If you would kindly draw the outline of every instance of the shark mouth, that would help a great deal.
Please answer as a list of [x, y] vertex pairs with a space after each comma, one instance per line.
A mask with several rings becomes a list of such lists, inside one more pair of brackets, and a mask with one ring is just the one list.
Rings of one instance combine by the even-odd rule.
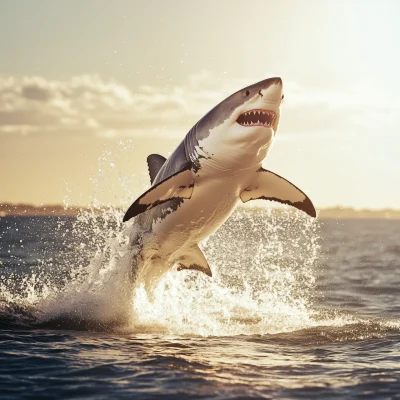
[[255, 110], [251, 110], [240, 115], [236, 122], [242, 126], [257, 126], [272, 127], [274, 122], [275, 122], [276, 116], [275, 112], [261, 109], [257, 109]]

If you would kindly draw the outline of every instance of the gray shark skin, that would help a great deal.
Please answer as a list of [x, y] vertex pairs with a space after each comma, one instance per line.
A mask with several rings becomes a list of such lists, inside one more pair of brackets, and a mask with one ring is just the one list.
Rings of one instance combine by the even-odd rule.
[[124, 222], [136, 217], [134, 222], [149, 233], [142, 250], [142, 259], [147, 260], [138, 275], [147, 289], [153, 286], [160, 276], [174, 265], [178, 265], [178, 270], [185, 269], [198, 270], [211, 276], [212, 272], [197, 244], [219, 228], [233, 211], [239, 201], [245, 202], [255, 199], [272, 200], [298, 208], [314, 218], [316, 215], [315, 209], [308, 197], [297, 187], [278, 175], [263, 169], [261, 164], [268, 153], [275, 138], [280, 116], [280, 105], [283, 98], [281, 78], [270, 78], [254, 84], [236, 92], [217, 105], [195, 124], [172, 154], [165, 162], [163, 156], [153, 155], [148, 157], [149, 171], [153, 185], [133, 203], [124, 216]]

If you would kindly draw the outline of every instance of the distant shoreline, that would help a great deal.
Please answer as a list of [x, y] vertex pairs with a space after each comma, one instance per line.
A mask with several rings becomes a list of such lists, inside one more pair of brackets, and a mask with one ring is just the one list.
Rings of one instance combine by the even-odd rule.
[[45, 205], [37, 206], [29, 204], [15, 204], [5, 203], [0, 205], [0, 217], [11, 216], [77, 216], [79, 212], [83, 207], [69, 207], [67, 208], [62, 205]]
[[[5, 203], [0, 205], [0, 217], [13, 216], [77, 216], [80, 210], [84, 210], [86, 207], [69, 207], [67, 208], [62, 205], [44, 205], [38, 206], [27, 204], [15, 204]], [[358, 210], [351, 208], [342, 207], [338, 206], [339, 207], [319, 209], [319, 218], [324, 219], [400, 219], [400, 210], [387, 209], [379, 210], [370, 210], [366, 209]], [[279, 207], [276, 211], [279, 212]]]

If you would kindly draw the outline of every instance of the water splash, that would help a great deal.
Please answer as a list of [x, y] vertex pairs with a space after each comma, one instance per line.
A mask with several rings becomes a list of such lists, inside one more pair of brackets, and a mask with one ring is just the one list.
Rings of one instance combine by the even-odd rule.
[[[90, 180], [94, 186], [93, 201], [89, 208], [81, 211], [74, 222], [60, 218], [54, 228], [54, 220], [41, 219], [40, 224], [49, 224], [48, 229], [58, 242], [62, 242], [62, 249], [55, 250], [50, 247], [43, 248], [34, 265], [29, 268], [20, 268], [23, 263], [19, 263], [13, 268], [0, 276], [0, 320], [19, 325], [45, 324], [49, 321], [59, 321], [60, 326], [68, 322], [68, 326], [90, 327], [94, 329], [99, 329], [128, 324], [132, 316], [131, 305], [133, 288], [129, 276], [135, 249], [129, 242], [131, 227], [127, 228], [122, 222], [123, 211], [115, 205], [100, 207], [98, 198], [105, 187], [113, 187], [105, 184], [112, 176], [126, 191], [125, 202], [134, 197], [127, 187], [138, 187], [136, 177], [127, 177], [118, 172], [118, 168], [114, 168], [121, 155], [133, 150], [130, 142], [125, 143], [121, 141], [119, 145], [119, 153], [113, 154], [107, 150], [99, 160], [98, 175]], [[32, 233], [33, 237], [47, 230], [45, 226], [35, 226]], [[66, 199], [66, 205], [74, 203], [71, 192]]]
[[236, 212], [220, 230], [201, 245], [213, 271], [213, 279], [191, 271], [171, 271], [160, 282], [155, 291], [154, 301], [149, 300], [143, 287], [136, 289], [134, 304], [136, 322], [144, 326], [159, 325], [166, 327], [170, 333], [212, 335], [259, 334], [272, 333], [300, 329], [314, 324], [312, 306], [313, 292], [315, 280], [314, 271], [316, 265], [318, 246], [317, 224], [301, 214], [285, 210], [279, 213], [264, 209], [248, 210], [243, 209]]
[[[171, 270], [160, 281], [150, 301], [143, 287], [135, 287], [130, 278], [140, 250], [140, 238], [144, 233], [135, 225], [122, 223], [123, 211], [116, 206], [100, 207], [95, 200], [89, 209], [81, 211], [76, 220], [69, 223], [60, 219], [53, 234], [63, 242], [62, 249], [46, 248], [35, 266], [28, 271], [17, 269], [7, 275], [2, 275], [0, 283], [0, 320], [9, 324], [58, 327], [76, 329], [117, 329], [146, 332], [166, 332], [172, 334], [206, 335], [270, 334], [300, 330], [325, 325], [342, 326], [360, 320], [338, 313], [328, 314], [317, 311], [314, 305], [316, 269], [318, 265], [319, 237], [319, 223], [301, 213], [284, 207], [279, 212], [263, 208], [237, 210], [220, 230], [200, 245], [213, 271], [213, 279], [196, 272]], [[107, 152], [100, 161], [98, 178], [92, 180], [96, 186], [103, 187], [107, 166], [113, 164], [112, 173], [116, 171], [118, 156]], [[134, 187], [135, 178], [129, 178], [116, 174], [124, 188]], [[135, 196], [127, 192], [126, 203]], [[121, 151], [127, 151], [122, 145]]]

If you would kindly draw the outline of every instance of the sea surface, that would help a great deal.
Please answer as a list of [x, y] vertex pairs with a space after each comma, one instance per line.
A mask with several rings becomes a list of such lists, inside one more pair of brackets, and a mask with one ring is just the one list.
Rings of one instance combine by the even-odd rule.
[[172, 270], [160, 282], [153, 296], [149, 297], [143, 287], [137, 287], [129, 280], [138, 253], [140, 232], [131, 224], [123, 224], [121, 211], [111, 209], [84, 211], [77, 217], [0, 217], [0, 399], [182, 399], [244, 399], [248, 398], [295, 399], [400, 399], [400, 220], [313, 220], [301, 214], [287, 211], [277, 214], [267, 210], [238, 210], [221, 229], [201, 246], [213, 271], [212, 280], [198, 272]]

